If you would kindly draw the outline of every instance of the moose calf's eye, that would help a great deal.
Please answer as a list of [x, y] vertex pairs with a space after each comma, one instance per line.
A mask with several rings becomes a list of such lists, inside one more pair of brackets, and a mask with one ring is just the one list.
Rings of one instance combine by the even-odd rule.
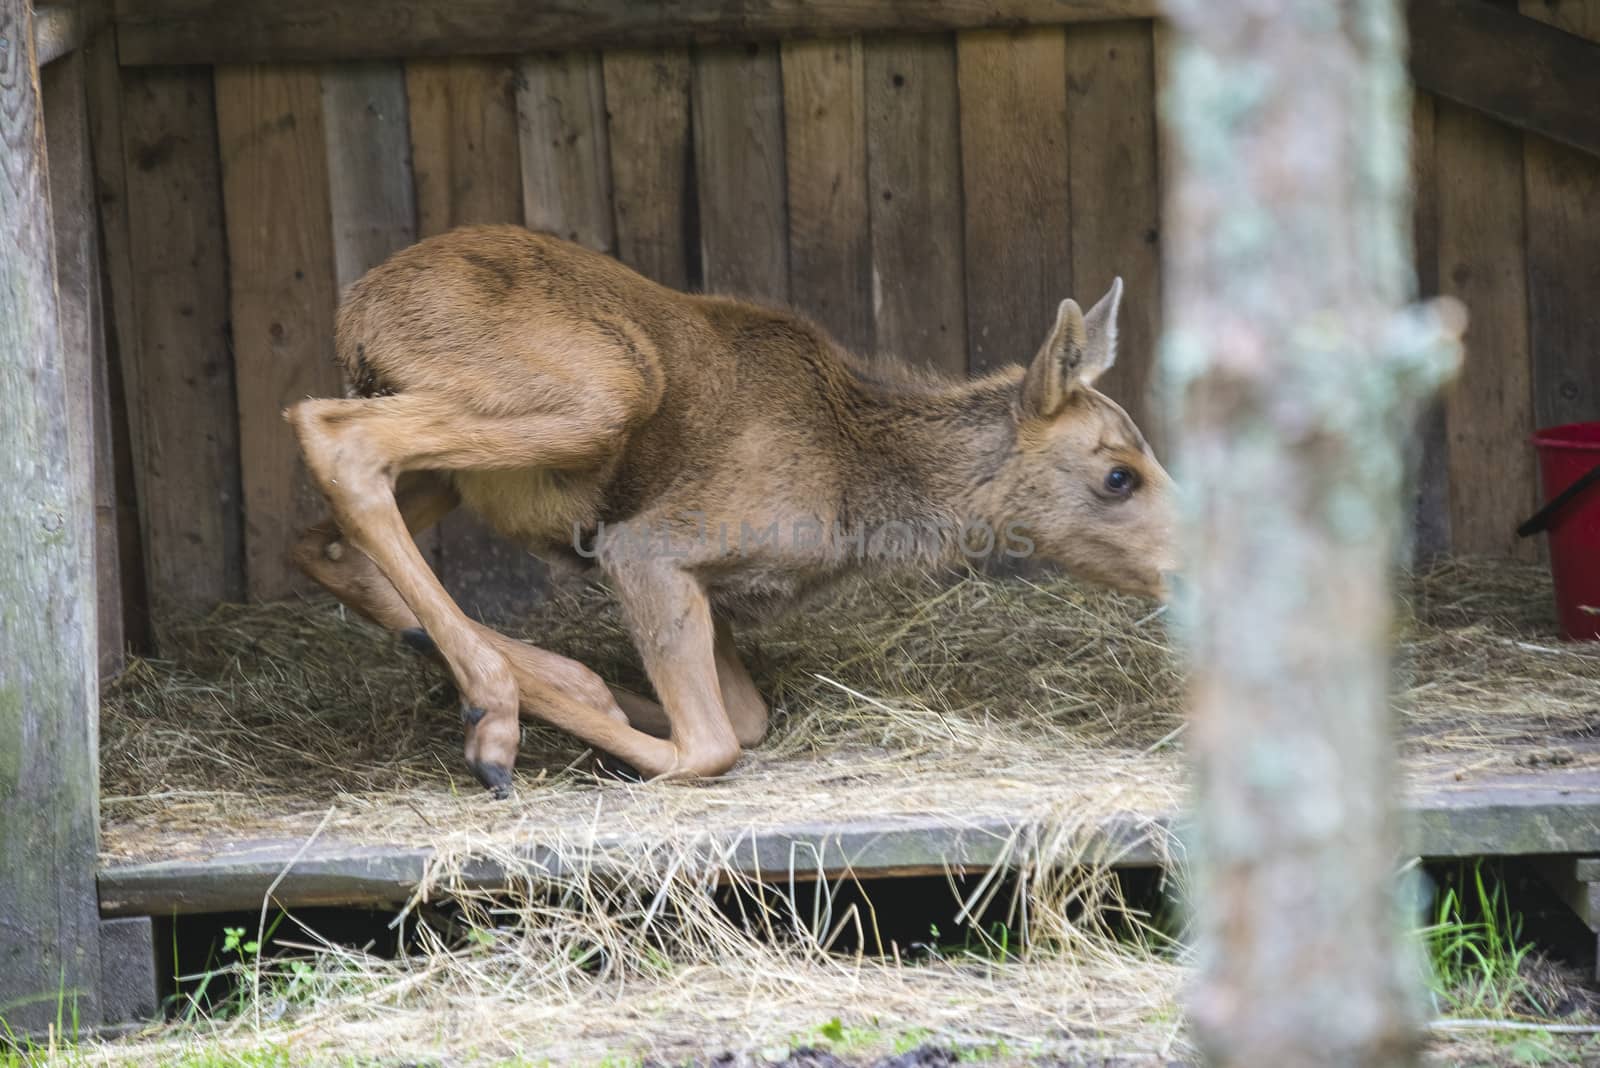
[[1115, 467], [1107, 474], [1104, 481], [1105, 488], [1108, 493], [1118, 496], [1125, 496], [1131, 493], [1137, 484], [1137, 477], [1134, 472], [1125, 467]]

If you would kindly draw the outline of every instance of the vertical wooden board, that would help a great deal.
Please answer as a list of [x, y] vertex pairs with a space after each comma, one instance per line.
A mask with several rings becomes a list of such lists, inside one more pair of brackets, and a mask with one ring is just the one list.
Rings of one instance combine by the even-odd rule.
[[[1449, 449], [1445, 398], [1440, 395], [1424, 407], [1412, 441], [1416, 451], [1415, 470], [1414, 527], [1416, 556], [1425, 559], [1449, 551], [1450, 543]], [[1412, 137], [1413, 244], [1419, 297], [1430, 297], [1439, 294], [1438, 191], [1435, 145], [1435, 107], [1433, 97], [1417, 91], [1413, 96]]]
[[1174, 185], [1172, 133], [1166, 115], [1166, 99], [1172, 76], [1171, 66], [1173, 57], [1174, 33], [1171, 23], [1161, 17], [1151, 21], [1152, 51], [1152, 70], [1155, 96], [1154, 107], [1157, 120], [1157, 153], [1163, 215], [1166, 211], [1166, 194]]
[[1514, 527], [1534, 509], [1536, 489], [1535, 464], [1528, 438], [1533, 422], [1525, 263], [1521, 135], [1456, 104], [1436, 101], [1435, 140], [1438, 206], [1439, 283], [1441, 291], [1464, 300], [1470, 314], [1464, 366], [1447, 399], [1452, 546], [1456, 552], [1536, 558], [1536, 543], [1515, 537]]
[[777, 45], [750, 44], [738, 47], [702, 49], [695, 54], [692, 93], [693, 123], [703, 280], [708, 291], [746, 296], [777, 303], [789, 301], [788, 252], [782, 87]]
[[82, 51], [64, 57], [42, 71], [61, 330], [71, 408], [70, 436], [75, 450], [73, 462], [86, 470], [94, 492], [93, 511], [83, 517], [84, 568], [94, 579], [99, 659], [102, 678], [120, 671], [123, 649], [120, 573], [117, 555], [114, 471], [111, 458], [110, 423], [106, 399], [104, 325], [100, 302], [100, 259], [87, 111], [87, 61]]
[[529, 228], [553, 233], [597, 251], [611, 253], [615, 247], [611, 179], [602, 72], [598, 55], [586, 51], [525, 56], [520, 63], [517, 91], [524, 217]]
[[602, 59], [618, 258], [650, 278], [679, 290], [700, 286], [693, 183], [689, 100], [692, 66], [686, 49], [610, 51]]
[[407, 60], [406, 81], [416, 195], [418, 235], [425, 238], [463, 224], [522, 223], [522, 199], [515, 95], [516, 73], [512, 62], [496, 58]]
[[[1540, 426], [1600, 419], [1600, 160], [1540, 136], [1526, 135], [1524, 141], [1528, 273], [1535, 414]], [[1600, 0], [1521, 0], [1522, 13], [1591, 40], [1600, 41]]]
[[797, 308], [820, 321], [838, 340], [857, 353], [873, 350], [870, 272], [871, 247], [867, 195], [867, 158], [863, 53], [860, 39], [788, 42], [781, 46], [785, 127], [784, 133], [788, 200], [791, 299]]
[[1059, 302], [1072, 293], [1065, 37], [1060, 27], [1028, 30], [967, 32], [957, 36], [969, 347], [972, 370], [980, 372], [1031, 359], [1049, 331]]
[[[417, 240], [417, 203], [413, 179], [404, 65], [396, 61], [329, 64], [321, 70], [323, 121], [327, 152], [335, 274], [340, 292], [372, 268]], [[437, 559], [437, 530], [421, 531], [416, 539], [425, 556]]]
[[397, 251], [414, 243], [417, 237], [416, 195], [413, 183], [404, 68], [399, 62], [379, 62], [329, 64], [321, 70], [323, 125], [326, 145], [336, 280], [340, 291]]
[[109, 27], [91, 37], [85, 47], [88, 111], [93, 164], [93, 176], [99, 221], [103, 263], [110, 282], [107, 295], [109, 332], [117, 349], [132, 351], [135, 346], [134, 303], [127, 209], [127, 180], [124, 169], [122, 101], [122, 78], [117, 59], [115, 32]]
[[[1158, 324], [1164, 323], [1167, 300], [1164, 284], [1173, 252], [1159, 236], [1168, 232], [1168, 223], [1176, 214], [1169, 197], [1176, 183], [1174, 133], [1166, 116], [1166, 98], [1172, 75], [1174, 31], [1168, 19], [1158, 18], [1151, 21], [1152, 73], [1154, 89], [1153, 111], [1156, 121], [1155, 139], [1157, 182], [1157, 241], [1159, 274], [1163, 284], [1157, 315]], [[1172, 420], [1175, 411], [1162, 355], [1166, 335], [1162, 332], [1157, 334], [1153, 376], [1155, 410], [1153, 419], [1156, 436], [1171, 444], [1175, 430]], [[1171, 454], [1162, 457], [1167, 463], [1178, 464], [1178, 456]]]
[[329, 184], [319, 76], [309, 66], [255, 65], [216, 68], [217, 119], [230, 259], [231, 298], [245, 523], [246, 574], [251, 598], [279, 598], [307, 585], [288, 559], [296, 536], [326, 513], [326, 504], [306, 473], [293, 432], [281, 413], [285, 407], [307, 397], [339, 395], [342, 385], [332, 357], [336, 288], [330, 227]]
[[[95, 566], [100, 675], [103, 681], [118, 675], [125, 666], [128, 643], [122, 552], [122, 515], [118, 500], [117, 433], [114, 417], [103, 278], [98, 261], [93, 266], [91, 299], [96, 327], [93, 339], [92, 362], [93, 484], [95, 500]], [[91, 226], [95, 217], [90, 209]]]
[[[518, 77], [515, 62], [500, 58], [407, 61], [405, 71], [419, 237], [428, 237], [461, 225], [523, 222], [523, 199], [516, 96]], [[489, 619], [506, 619], [527, 611], [538, 601], [545, 584], [543, 567], [522, 548], [495, 536], [477, 517], [461, 509], [444, 518], [437, 531], [436, 569], [441, 580], [463, 609]]]
[[121, 76], [117, 62], [114, 32], [107, 27], [90, 37], [84, 48], [93, 186], [98, 216], [100, 255], [97, 276], [102, 326], [100, 338], [103, 360], [97, 372], [103, 388], [95, 419], [105, 421], [104, 437], [97, 423], [96, 485], [97, 509], [108, 500], [114, 508], [110, 533], [96, 531], [99, 537], [110, 537], [117, 562], [122, 647], [148, 652], [149, 618], [144, 583], [144, 552], [122, 354], [136, 351], [137, 344], [129, 241], [121, 107]]
[[[145, 573], [145, 556], [135, 456], [131, 442], [130, 419], [120, 351], [121, 339], [115, 330], [108, 329], [103, 336], [107, 355], [102, 369], [105, 383], [105, 402], [101, 409], [109, 422], [110, 463], [97, 470], [97, 480], [102, 470], [110, 475], [114, 508], [114, 530], [120, 585], [124, 649], [135, 654], [147, 654], [153, 649], [151, 613]], [[111, 307], [109, 271], [103, 260], [100, 278], [101, 306], [109, 316]], [[242, 548], [232, 556], [236, 565], [242, 557]], [[238, 514], [235, 508], [233, 530], [239, 530]]]
[[37, 1034], [68, 1019], [91, 1027], [98, 1022], [99, 922], [95, 889], [97, 790], [94, 604], [84, 518], [93, 513], [89, 472], [72, 441], [75, 423], [57, 306], [44, 122], [29, 0], [0, 0], [0, 140], [0, 316], [0, 480], [8, 505], [0, 510], [0, 650], [0, 1012], [11, 1035]]
[[962, 163], [953, 38], [946, 35], [869, 40], [864, 45], [872, 283], [875, 338], [878, 349], [912, 362], [964, 377], [968, 368], [966, 291], [963, 267]]
[[[141, 513], [150, 610], [201, 610], [244, 595], [237, 411], [229, 337], [228, 275], [211, 71], [201, 68], [123, 68], [120, 97], [127, 234], [125, 255], [112, 247], [113, 227], [106, 227], [112, 285], [128, 295], [113, 298], [120, 315], [126, 298], [132, 329], [120, 328], [119, 353]], [[112, 217], [103, 192], [102, 208]]]
[[1151, 22], [1088, 23], [1066, 29], [1066, 52], [1070, 189], [1070, 274], [1076, 299], [1086, 310], [1106, 292], [1115, 276], [1124, 279], [1116, 362], [1097, 387], [1124, 406], [1161, 456], [1165, 453], [1166, 434], [1155, 371], [1160, 329], [1161, 280], [1159, 167], [1154, 97], [1155, 81]]

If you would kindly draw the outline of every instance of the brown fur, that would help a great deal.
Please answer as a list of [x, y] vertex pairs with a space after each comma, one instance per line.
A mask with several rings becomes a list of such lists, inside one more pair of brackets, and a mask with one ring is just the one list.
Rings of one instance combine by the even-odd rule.
[[[765, 731], [766, 708], [734, 654], [728, 622], [759, 617], [862, 567], [950, 564], [984, 545], [983, 529], [994, 531], [996, 551], [1026, 546], [1090, 579], [1154, 595], [1171, 565], [1171, 483], [1126, 413], [1091, 387], [1114, 356], [1118, 285], [1087, 317], [1069, 300], [1034, 362], [966, 383], [854, 358], [798, 314], [725, 298], [687, 295], [661, 287], [599, 253], [511, 226], [454, 230], [403, 251], [350, 287], [338, 318], [337, 355], [358, 397], [303, 402], [289, 411], [309, 466], [333, 505], [334, 519], [306, 533], [296, 558], [314, 577], [368, 616], [399, 630], [425, 629], [462, 689], [469, 765], [498, 793], [508, 787], [520, 710], [553, 721], [651, 776], [719, 774]], [[465, 618], [440, 587], [409, 536], [460, 503], [546, 559], [602, 568], [621, 601], [662, 705], [609, 689], [581, 665], [506, 638]], [[1119, 466], [1137, 481], [1132, 493], [1112, 492], [1105, 478]]]

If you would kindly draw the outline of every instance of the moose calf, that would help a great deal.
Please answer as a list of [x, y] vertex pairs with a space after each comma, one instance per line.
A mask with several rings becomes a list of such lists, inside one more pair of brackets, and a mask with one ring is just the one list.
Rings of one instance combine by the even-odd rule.
[[[1092, 387], [1115, 358], [1120, 279], [1086, 315], [1068, 299], [1033, 362], [962, 382], [856, 358], [796, 313], [664, 288], [607, 257], [544, 234], [503, 226], [458, 229], [403, 250], [350, 287], [337, 318], [337, 355], [355, 395], [299, 402], [285, 413], [333, 516], [301, 536], [296, 562], [354, 610], [436, 652], [459, 686], [469, 768], [497, 797], [509, 794], [521, 713], [542, 718], [651, 777], [717, 776], [765, 734], [768, 709], [736, 654], [730, 624], [766, 615], [860, 568], [944, 565], [975, 554], [1031, 551], [1079, 575], [1128, 591], [1157, 596], [1173, 560], [1173, 490], [1168, 476], [1125, 411]], [[411, 536], [462, 504], [543, 558], [599, 567], [618, 597], [660, 704], [610, 687], [582, 664], [507, 637], [466, 617], [432, 573]]]

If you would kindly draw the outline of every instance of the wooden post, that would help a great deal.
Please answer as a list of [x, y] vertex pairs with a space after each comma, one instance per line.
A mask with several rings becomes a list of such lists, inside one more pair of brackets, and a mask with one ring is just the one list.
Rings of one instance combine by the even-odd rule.
[[1192, 664], [1192, 745], [1198, 800], [1195, 849], [1199, 976], [1191, 1007], [1195, 1036], [1212, 1061], [1236, 1066], [1411, 1064], [1418, 1045], [1419, 976], [1404, 947], [1395, 889], [1400, 842], [1392, 805], [1392, 740], [1386, 693], [1391, 614], [1390, 568], [1401, 517], [1402, 436], [1420, 404], [1457, 363], [1465, 313], [1454, 300], [1401, 312], [1416, 287], [1410, 262], [1404, 34], [1396, 0], [1305, 0], [1265, 6], [1240, 0], [1174, 0], [1175, 53], [1162, 109], [1173, 133], [1168, 323], [1163, 355], [1181, 429], [1177, 478], [1185, 493], [1191, 591], [1182, 612]]
[[13, 1031], [39, 1031], [58, 1022], [66, 1029], [98, 1023], [99, 920], [95, 889], [97, 811], [95, 606], [89, 548], [82, 543], [92, 528], [91, 474], [81, 421], [73, 420], [58, 304], [40, 89], [29, 0], [0, 0], [0, 248], [7, 250], [0, 258], [0, 484], [6, 491], [6, 507], [0, 509], [0, 768], [0, 1016]]

